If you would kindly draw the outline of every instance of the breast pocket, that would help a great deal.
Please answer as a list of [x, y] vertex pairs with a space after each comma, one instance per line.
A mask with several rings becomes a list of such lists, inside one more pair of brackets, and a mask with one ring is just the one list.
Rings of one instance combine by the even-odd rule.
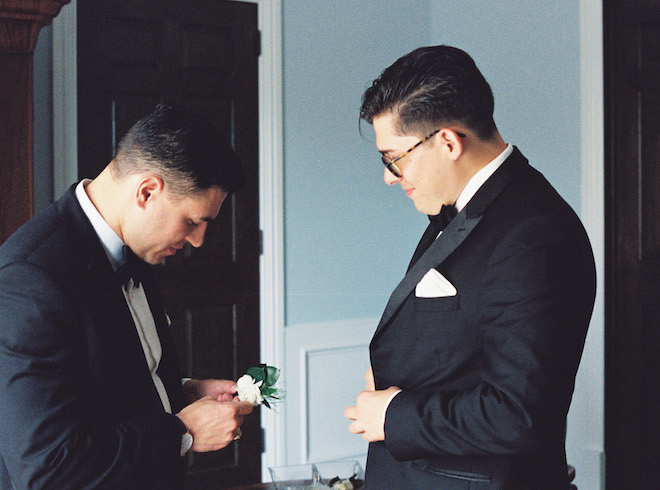
[[457, 295], [444, 297], [432, 298], [415, 297], [414, 306], [415, 304], [415, 310], [429, 312], [442, 312], [458, 310], [460, 305], [460, 296], [458, 293]]

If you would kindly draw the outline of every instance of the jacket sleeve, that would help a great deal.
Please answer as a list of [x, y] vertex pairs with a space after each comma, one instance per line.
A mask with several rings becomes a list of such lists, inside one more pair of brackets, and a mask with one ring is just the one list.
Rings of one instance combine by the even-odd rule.
[[479, 286], [478, 312], [473, 315], [478, 325], [481, 354], [472, 367], [476, 376], [468, 390], [417, 391], [407, 388], [394, 398], [387, 410], [385, 424], [385, 444], [396, 459], [406, 460], [445, 455], [483, 455], [524, 453], [539, 449], [539, 441], [564, 438], [565, 421], [594, 300], [595, 278], [593, 260], [586, 236], [554, 218], [525, 220], [506, 235], [490, 256]]
[[182, 425], [176, 416], [165, 413], [149, 416], [126, 413], [109, 414], [100, 409], [89, 394], [84, 368], [91, 362], [81, 337], [79, 319], [61, 285], [34, 264], [17, 262], [0, 268], [0, 452], [16, 488], [155, 488], [170, 488], [180, 465], [179, 453], [181, 441]]

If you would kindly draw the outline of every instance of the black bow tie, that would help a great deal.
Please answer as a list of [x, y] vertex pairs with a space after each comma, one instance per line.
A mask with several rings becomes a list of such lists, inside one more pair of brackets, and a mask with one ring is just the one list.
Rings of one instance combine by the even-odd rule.
[[430, 224], [419, 243], [411, 261], [408, 270], [411, 268], [436, 239], [439, 233], [444, 230], [449, 223], [458, 213], [457, 209], [452, 205], [443, 205], [440, 211], [437, 215], [428, 215], [430, 222]]
[[458, 213], [457, 209], [452, 205], [442, 205], [441, 209], [439, 214], [433, 216], [429, 214], [429, 219], [436, 229], [438, 233], [446, 228], [446, 227], [450, 222]]
[[135, 287], [139, 286], [143, 276], [144, 268], [144, 263], [132, 251], [128, 246], [124, 245], [122, 248], [122, 255], [123, 259], [122, 264], [117, 270], [116, 273], [122, 284], [126, 286], [131, 278], [133, 279], [133, 283]]

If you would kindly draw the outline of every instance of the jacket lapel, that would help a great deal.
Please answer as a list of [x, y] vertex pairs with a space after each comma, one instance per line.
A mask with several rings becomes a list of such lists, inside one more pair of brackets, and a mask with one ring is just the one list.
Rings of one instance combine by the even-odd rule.
[[375, 335], [387, 324], [406, 299], [428, 271], [442, 263], [469, 235], [475, 228], [482, 218], [484, 212], [487, 208], [505, 188], [517, 172], [521, 172], [521, 166], [527, 166], [527, 159], [514, 146], [514, 151], [502, 165], [484, 184], [466, 206], [450, 223], [445, 229], [440, 237], [436, 239], [415, 264], [411, 267], [392, 293], [376, 330]]
[[472, 231], [481, 219], [481, 215], [468, 219], [464, 209], [457, 215], [445, 229], [440, 237], [436, 239], [408, 272], [392, 293], [376, 331], [376, 333], [387, 323], [403, 303], [410, 293], [428, 271], [444, 261], [465, 239]]
[[108, 279], [114, 276], [110, 263], [104, 251], [100, 241], [87, 217], [81, 207], [75, 195], [75, 189], [78, 184], [73, 184], [57, 202], [58, 214], [63, 221], [71, 236], [76, 237], [76, 245], [78, 249], [75, 253], [80, 262], [85, 264], [87, 271], [94, 277], [101, 277]]

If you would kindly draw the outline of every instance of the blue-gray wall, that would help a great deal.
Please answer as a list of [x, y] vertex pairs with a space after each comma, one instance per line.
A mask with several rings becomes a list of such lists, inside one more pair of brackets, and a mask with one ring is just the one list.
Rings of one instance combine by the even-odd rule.
[[522, 0], [465, 0], [449, 4], [444, 0], [387, 1], [383, 0], [283, 0], [285, 259], [286, 325], [379, 316], [390, 292], [404, 274], [406, 264], [426, 223], [397, 186], [385, 187], [370, 125], [363, 125], [364, 139], [358, 133], [358, 108], [364, 87], [397, 58], [418, 46], [443, 43], [458, 46], [471, 54], [491, 84], [496, 98], [495, 119], [504, 138], [519, 147], [535, 167], [539, 168], [578, 212], [580, 207], [579, 3], [573, 0], [551, 2]]
[[425, 225], [423, 216], [416, 212], [399, 188], [387, 188], [383, 181], [383, 168], [376, 150], [371, 125], [363, 126], [364, 139], [359, 133], [358, 116], [361, 96], [365, 88], [383, 69], [405, 53], [428, 41], [430, 22], [428, 0], [391, 1], [383, 0], [283, 0], [283, 11], [285, 257], [286, 325], [342, 319], [379, 316], [391, 291], [405, 271], [406, 263]]

